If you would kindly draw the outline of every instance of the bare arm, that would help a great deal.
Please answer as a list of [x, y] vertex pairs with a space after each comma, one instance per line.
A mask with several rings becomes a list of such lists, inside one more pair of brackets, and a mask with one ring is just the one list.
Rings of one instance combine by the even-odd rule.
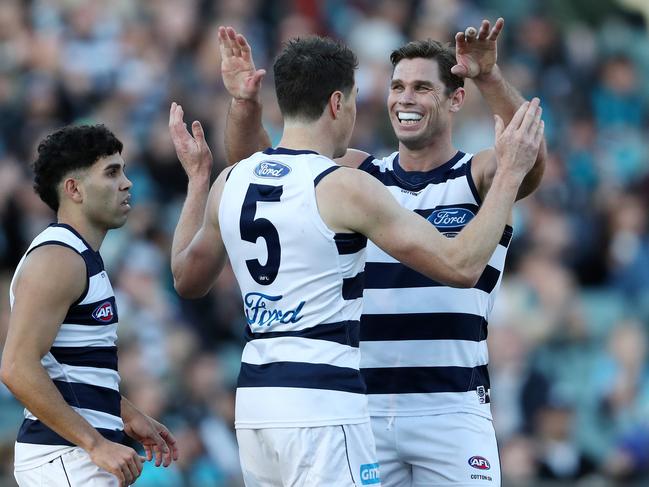
[[201, 124], [196, 120], [192, 125], [193, 138], [188, 132], [183, 121], [183, 111], [181, 106], [173, 102], [170, 112], [169, 129], [179, 159], [188, 176], [188, 192], [174, 235], [171, 254], [171, 265], [176, 290], [182, 297], [193, 298], [204, 296], [208, 292], [223, 266], [226, 254], [220, 232], [218, 221], [218, 207], [225, 178], [231, 168], [226, 168], [219, 177], [208, 194], [210, 172], [212, 165], [212, 154], [207, 145]]
[[[506, 125], [510, 122], [515, 112], [525, 101], [518, 91], [504, 78], [497, 64], [497, 39], [504, 26], [504, 20], [499, 18], [491, 30], [489, 20], [483, 20], [479, 31], [471, 27], [467, 28], [465, 32], [458, 32], [455, 37], [456, 41], [456, 49], [457, 65], [451, 69], [454, 74], [473, 80], [494, 114], [500, 116]], [[488, 191], [496, 171], [496, 159], [492, 148], [479, 153], [474, 157], [472, 165], [472, 176], [483, 199]], [[517, 196], [517, 200], [531, 194], [540, 184], [544, 172], [547, 150], [544, 140], [540, 147], [535, 163], [526, 176], [521, 185]]]
[[227, 165], [233, 164], [248, 157], [253, 153], [271, 146], [271, 141], [262, 124], [262, 107], [259, 95], [262, 80], [265, 74], [265, 70], [256, 70], [251, 53], [251, 48], [244, 36], [236, 32], [233, 28], [220, 26], [219, 31], [219, 45], [221, 57], [221, 69], [224, 85], [233, 98], [227, 116], [225, 134], [225, 146]]
[[246, 100], [233, 98], [227, 116], [225, 130], [225, 143], [226, 163], [229, 165], [233, 164], [248, 157], [256, 152], [266, 149], [272, 145], [268, 134], [264, 128], [262, 122], [262, 106], [260, 101]]
[[[87, 451], [95, 464], [117, 476], [124, 485], [132, 483], [142, 471], [141, 459], [133, 449], [108, 441], [80, 415], [67, 404], [41, 364], [41, 360], [49, 351], [70, 306], [84, 291], [86, 279], [85, 265], [80, 256], [70, 249], [60, 246], [49, 245], [34, 250], [26, 259], [16, 281], [14, 290], [15, 300], [11, 313], [8, 334], [3, 353], [0, 374], [3, 382], [24, 406], [42, 422], [64, 438]], [[56, 276], [56, 279], [43, 279], [42, 276]]]
[[478, 214], [456, 238], [449, 239], [441, 235], [433, 225], [414, 213], [399, 206], [387, 189], [373, 178], [359, 171], [345, 170], [335, 171], [323, 179], [316, 189], [319, 207], [324, 220], [335, 231], [357, 231], [367, 236], [382, 249], [396, 259], [431, 278], [453, 286], [467, 287], [474, 286], [500, 240], [511, 210], [520, 183], [532, 164], [542, 137], [543, 125], [536, 107], [539, 100], [535, 99], [533, 104], [524, 104], [505, 130], [502, 120], [498, 119], [496, 130], [500, 164], [493, 181], [492, 186]]

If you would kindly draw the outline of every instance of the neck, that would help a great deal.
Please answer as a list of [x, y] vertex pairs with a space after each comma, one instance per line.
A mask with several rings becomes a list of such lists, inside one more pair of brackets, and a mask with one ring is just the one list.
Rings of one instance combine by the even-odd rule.
[[413, 149], [406, 147], [403, 143], [399, 142], [399, 162], [402, 168], [407, 171], [416, 171], [425, 172], [436, 168], [442, 165], [448, 161], [457, 153], [457, 149], [454, 148], [450, 140], [443, 140], [439, 139], [433, 141], [424, 147]]
[[76, 230], [92, 248], [94, 251], [98, 251], [107, 232], [107, 229], [99, 229], [92, 225], [84, 218], [77, 215], [73, 215], [60, 208], [57, 217], [58, 223], [67, 224]]
[[325, 135], [329, 133], [323, 126], [320, 120], [313, 122], [299, 122], [292, 120], [285, 120], [285, 124], [283, 134], [278, 146], [289, 149], [300, 150], [311, 150], [330, 158], [334, 158], [335, 145], [331, 137]]

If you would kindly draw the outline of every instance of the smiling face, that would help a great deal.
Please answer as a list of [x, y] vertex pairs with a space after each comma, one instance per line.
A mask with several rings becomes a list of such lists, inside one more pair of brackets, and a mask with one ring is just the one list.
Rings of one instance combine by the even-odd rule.
[[399, 141], [409, 149], [414, 150], [420, 149], [429, 145], [449, 128], [451, 121], [451, 113], [458, 111], [464, 96], [464, 88], [458, 88], [450, 94], [440, 78], [438, 63], [435, 59], [417, 58], [411, 59], [402, 59], [395, 67], [391, 82], [387, 105], [393, 129]]
[[97, 226], [107, 230], [123, 226], [130, 210], [130, 195], [129, 191], [132, 186], [131, 182], [126, 176], [124, 170], [125, 164], [120, 154], [116, 153], [99, 159], [87, 169], [81, 171], [77, 178], [80, 201], [84, 213], [87, 219]]

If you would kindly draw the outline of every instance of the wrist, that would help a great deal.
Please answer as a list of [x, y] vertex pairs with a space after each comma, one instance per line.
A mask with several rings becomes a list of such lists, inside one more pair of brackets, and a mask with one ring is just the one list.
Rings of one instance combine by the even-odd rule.
[[499, 84], [502, 82], [503, 78], [501, 71], [497, 64], [494, 64], [491, 70], [487, 73], [482, 73], [477, 76], [473, 79], [478, 88], [490, 86]]
[[210, 180], [210, 172], [201, 172], [189, 175], [188, 176], [188, 189], [191, 190], [199, 190], [197, 191], [209, 190]]
[[94, 429], [86, 435], [80, 440], [78, 445], [84, 450], [90, 453], [101, 445], [106, 439]]
[[122, 395], [121, 406], [121, 417], [125, 425], [133, 420], [136, 414], [141, 414], [139, 410], [129, 401], [124, 397]]
[[258, 94], [257, 94], [250, 98], [237, 97], [233, 97], [231, 103], [233, 107], [244, 107], [249, 109], [252, 108], [261, 108], [261, 103], [260, 98]]
[[509, 191], [510, 190], [516, 192], [523, 180], [526, 174], [525, 172], [517, 169], [508, 169], [500, 167], [496, 171], [492, 184], [492, 186], [497, 185], [503, 190]]

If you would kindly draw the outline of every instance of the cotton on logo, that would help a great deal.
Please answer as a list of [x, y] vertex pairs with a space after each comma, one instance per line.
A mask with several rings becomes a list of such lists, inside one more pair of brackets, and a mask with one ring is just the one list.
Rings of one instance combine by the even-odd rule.
[[102, 322], [110, 322], [113, 318], [114, 314], [111, 302], [104, 302], [93, 311], [92, 316], [95, 319]]
[[468, 461], [469, 465], [474, 468], [482, 470], [488, 470], [490, 469], [490, 465], [487, 459], [483, 457], [479, 456], [472, 456]]

